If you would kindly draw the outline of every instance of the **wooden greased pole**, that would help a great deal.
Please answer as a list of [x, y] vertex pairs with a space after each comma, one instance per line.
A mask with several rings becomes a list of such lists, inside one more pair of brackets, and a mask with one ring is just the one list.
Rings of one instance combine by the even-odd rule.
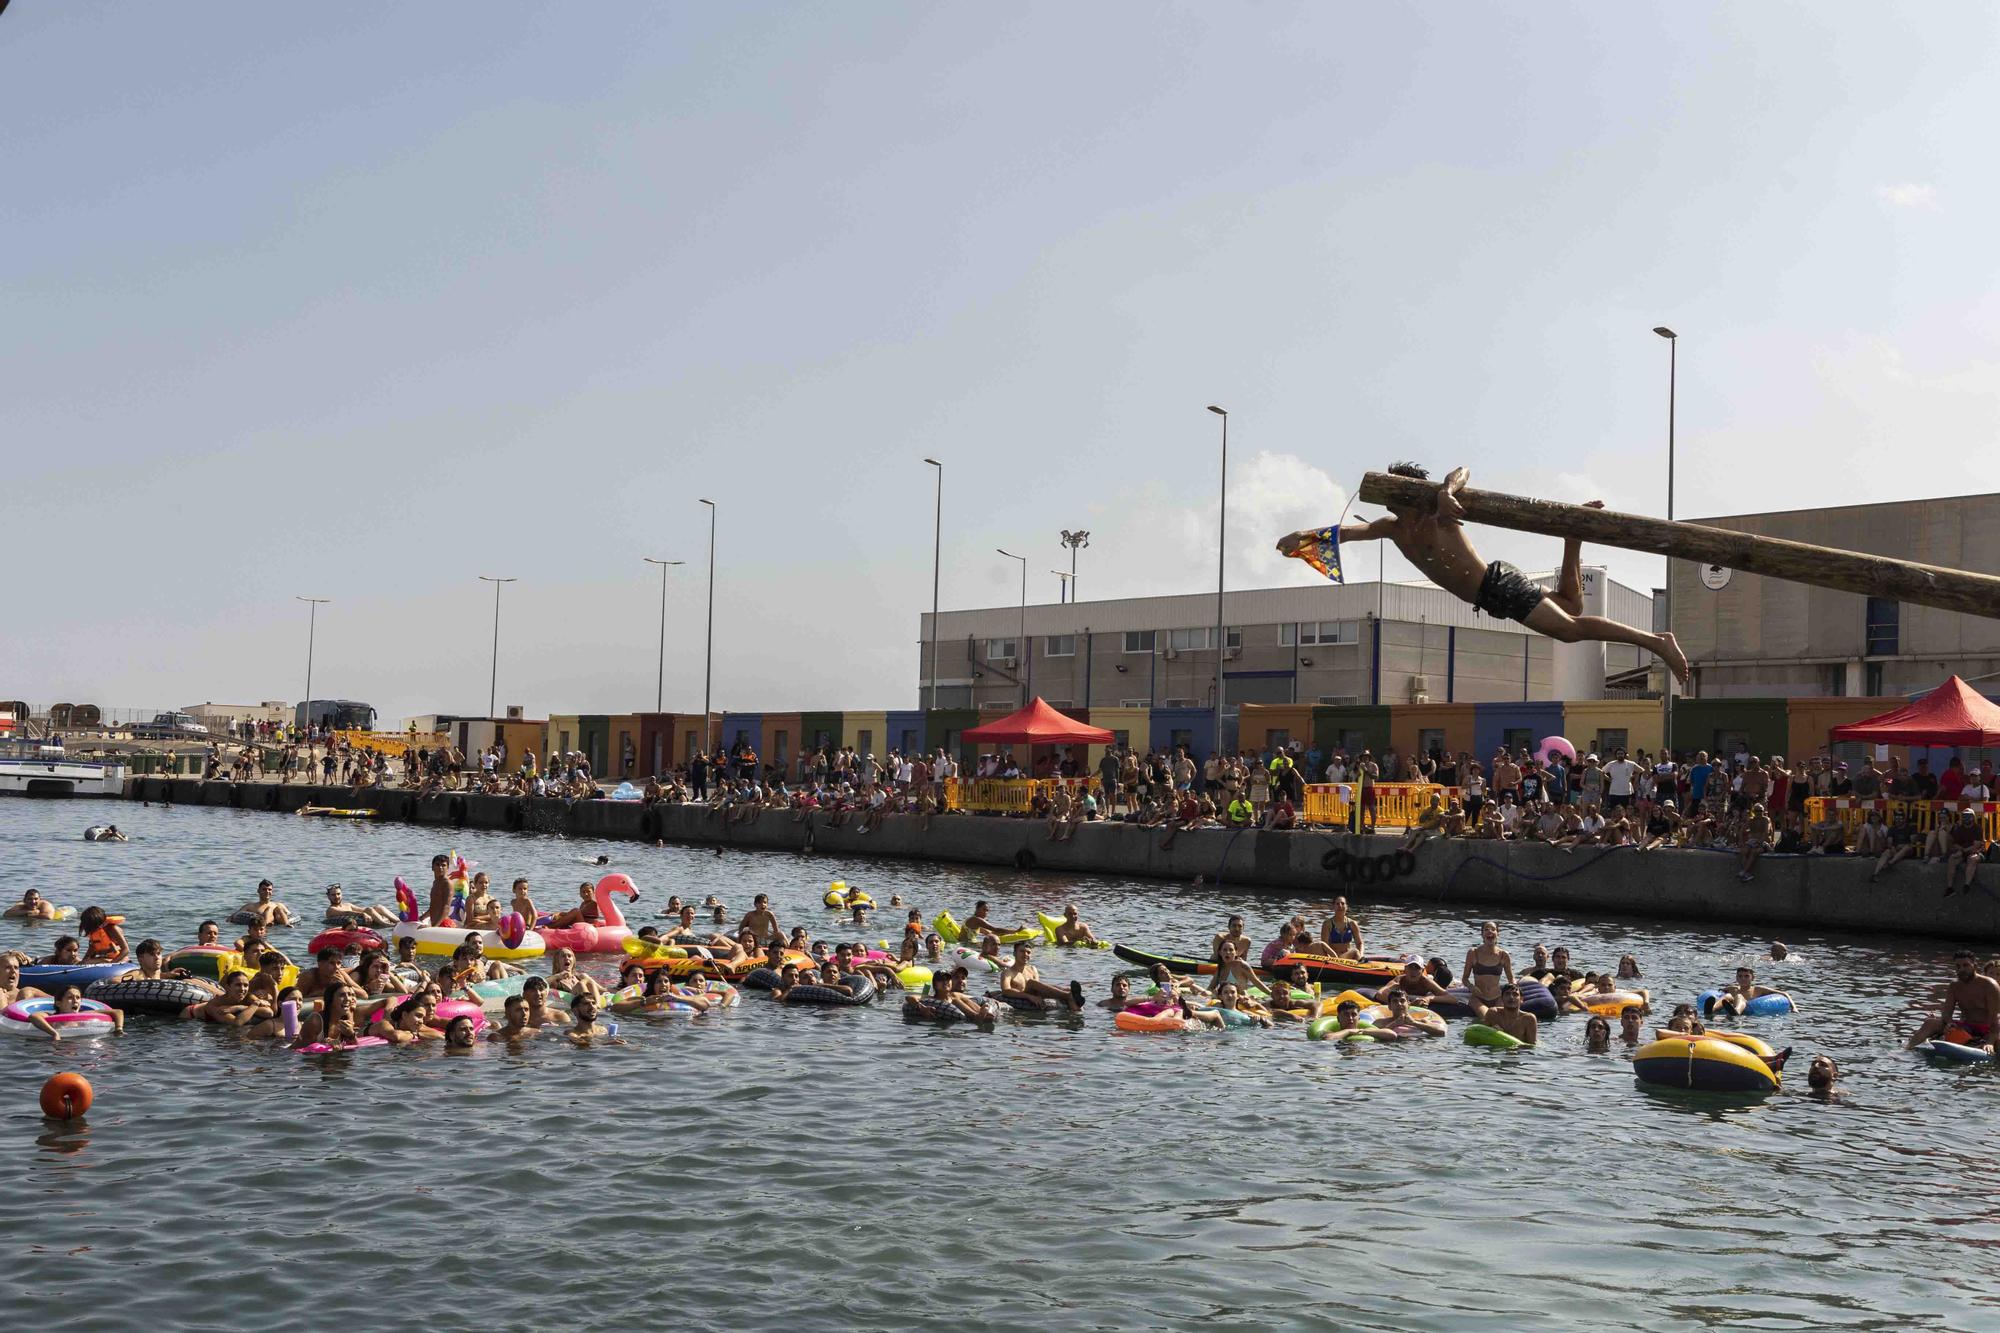
[[[2000, 577], [1711, 527], [1468, 488], [1458, 492], [1468, 522], [1646, 552], [1784, 580], [1992, 618], [2000, 618]], [[1357, 490], [1360, 501], [1426, 510], [1434, 500], [1436, 483], [1369, 471]]]

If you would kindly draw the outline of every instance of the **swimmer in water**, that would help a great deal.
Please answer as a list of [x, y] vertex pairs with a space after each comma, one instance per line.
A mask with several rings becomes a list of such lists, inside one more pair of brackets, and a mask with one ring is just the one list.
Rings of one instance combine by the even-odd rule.
[[1247, 963], [1235, 943], [1225, 939], [1218, 946], [1217, 967], [1213, 984], [1218, 997], [1224, 982], [1233, 982], [1241, 993], [1248, 994], [1252, 988], [1259, 985], [1255, 973]]
[[1344, 1000], [1337, 1005], [1335, 1013], [1335, 1027], [1323, 1034], [1325, 1039], [1338, 1040], [1350, 1034], [1360, 1033], [1379, 1041], [1395, 1041], [1403, 1039], [1401, 1034], [1389, 1029], [1380, 1029], [1362, 1024], [1359, 1015], [1359, 1005], [1353, 1000]]
[[359, 1027], [359, 1021], [355, 1006], [355, 993], [347, 987], [337, 985], [326, 991], [323, 1007], [307, 1010], [300, 1023], [298, 1036], [292, 1044], [296, 1048], [316, 1043], [324, 1039], [329, 1046], [339, 1044], [331, 1039], [331, 1032], [344, 1028], [350, 1035]]
[[56, 939], [52, 954], [37, 961], [43, 965], [76, 966], [82, 963], [80, 943], [75, 936], [65, 935]]
[[328, 904], [323, 919], [325, 924], [332, 926], [393, 925], [397, 919], [395, 913], [384, 904], [364, 905], [347, 903], [344, 899], [342, 885], [332, 884], [325, 889]]
[[1129, 977], [1121, 974], [1114, 977], [1110, 984], [1110, 993], [1107, 998], [1098, 1002], [1098, 1007], [1114, 1012], [1122, 1011], [1131, 1001], [1131, 983]]
[[532, 1038], [538, 1034], [538, 1029], [529, 1025], [527, 1021], [527, 1001], [523, 995], [506, 996], [503, 1007], [504, 1015], [502, 1024], [488, 1029], [488, 1041], [510, 1042]]
[[1192, 1012], [1196, 1020], [1207, 1023], [1212, 1015], [1214, 1026], [1228, 1026], [1232, 1018], [1239, 1015], [1253, 1020], [1257, 1026], [1267, 1029], [1273, 1027], [1273, 1020], [1268, 1013], [1249, 1006], [1250, 1002], [1234, 982], [1227, 982], [1217, 986], [1217, 1003], [1214, 1009]]
[[1395, 1032], [1399, 1037], [1422, 1036], [1443, 1036], [1445, 1029], [1441, 1019], [1419, 1017], [1410, 1012], [1407, 997], [1400, 989], [1389, 992], [1383, 1000], [1389, 1011], [1385, 1017], [1376, 1020], [1375, 1027]]
[[564, 1021], [548, 1004], [550, 989], [546, 978], [531, 975], [524, 984], [521, 997], [525, 1006], [524, 1022], [528, 1028], [535, 1030]]
[[449, 1020], [445, 1029], [444, 1038], [447, 1048], [468, 1049], [476, 1044], [476, 1028], [474, 1019], [470, 1016], [461, 1014]]
[[385, 1007], [386, 1023], [380, 1014], [372, 1026], [373, 1035], [380, 1036], [394, 1045], [413, 1044], [440, 1038], [442, 1033], [428, 1026], [425, 1005], [422, 997], [412, 996], [395, 1005], [391, 1014]]
[[182, 1016], [220, 1025], [243, 1027], [272, 1017], [272, 1011], [250, 999], [251, 974], [235, 969], [224, 979], [222, 993], [202, 1004], [189, 1006]]
[[1521, 1009], [1521, 993], [1518, 984], [1510, 980], [1500, 987], [1498, 1005], [1488, 1005], [1475, 993], [1468, 995], [1472, 1019], [1494, 1028], [1530, 1046], [1537, 1045], [1538, 1022], [1534, 1015]]
[[1621, 956], [1617, 966], [1617, 979], [1622, 980], [1637, 980], [1642, 979], [1642, 973], [1636, 958], [1633, 954], [1628, 953]]
[[[83, 998], [81, 988], [72, 985], [61, 988], [55, 998], [53, 1009], [56, 1014], [73, 1014], [81, 1011]], [[51, 1023], [47, 1017], [40, 1013], [29, 1014], [29, 1023], [56, 1042], [62, 1039], [58, 1025]], [[115, 1030], [122, 1033], [124, 1016], [120, 1010], [107, 1007], [104, 1011], [113, 1021]]]
[[578, 994], [571, 1001], [572, 1026], [563, 1034], [572, 1043], [579, 1046], [589, 1046], [594, 1040], [606, 1038], [612, 1035], [606, 1028], [596, 1022], [598, 1011], [597, 1001], [588, 995]]
[[289, 907], [275, 899], [275, 890], [272, 880], [262, 878], [257, 885], [255, 899], [239, 907], [231, 916], [243, 918], [244, 924], [259, 923], [268, 928], [280, 926], [289, 927], [296, 923]]
[[1610, 1025], [1608, 1019], [1594, 1014], [1587, 1022], [1585, 1032], [1585, 1053], [1607, 1053], [1610, 1048]]
[[1074, 903], [1065, 906], [1061, 923], [1054, 928], [1055, 943], [1060, 946], [1080, 946], [1095, 947], [1100, 943], [1089, 925], [1080, 920], [1079, 910]]
[[1967, 1035], [1964, 1044], [1991, 1051], [1995, 1051], [1995, 1026], [2000, 1020], [2000, 983], [1978, 971], [1972, 950], [1960, 949], [1953, 955], [1955, 978], [1946, 988], [1940, 1012], [1923, 1023], [1908, 1041], [1906, 1049], [1913, 1049], [1950, 1031], [1956, 1014], [1957, 1024]]
[[[1481, 943], [1467, 952], [1463, 973], [1469, 994], [1474, 1000], [1492, 1004], [1501, 1000], [1505, 983], [1511, 986], [1515, 981], [1511, 956], [1498, 946], [1499, 928], [1496, 922], [1486, 921], [1481, 926]], [[1516, 1008], [1518, 1012], [1518, 987], [1516, 987]], [[1526, 1015], [1531, 1025], [1533, 1021], [1532, 1015]]]
[[1234, 945], [1237, 958], [1243, 959], [1257, 954], [1254, 946], [1244, 931], [1244, 918], [1239, 915], [1232, 915], [1228, 919], [1225, 931], [1216, 934], [1211, 938], [1210, 961], [1218, 963], [1222, 962], [1222, 950], [1225, 943]]
[[54, 921], [60, 919], [60, 909], [53, 903], [45, 899], [38, 890], [30, 888], [24, 892], [20, 902], [10, 906], [4, 912], [5, 917], [41, 921]]
[[1704, 1008], [1704, 1017], [1712, 1017], [1719, 1011], [1738, 1016], [1742, 1015], [1751, 1000], [1767, 996], [1782, 996], [1783, 992], [1757, 983], [1754, 970], [1748, 967], [1738, 967], [1732, 982], [1722, 988], [1720, 994]]
[[1641, 1043], [1643, 1036], [1642, 1024], [1643, 1012], [1639, 1006], [1629, 1005], [1621, 1009], [1619, 1015], [1620, 1030], [1619, 1039], [1626, 1047], [1635, 1047]]
[[1808, 1068], [1807, 1079], [1810, 1095], [1819, 1100], [1832, 1103], [1846, 1100], [1845, 1093], [1838, 1088], [1839, 1069], [1836, 1062], [1829, 1056], [1822, 1054], [1813, 1056]]
[[1001, 967], [999, 977], [1002, 993], [1037, 1000], [1051, 1000], [1066, 1004], [1071, 1012], [1081, 1012], [1084, 1007], [1084, 991], [1080, 981], [1071, 980], [1065, 988], [1042, 981], [1032, 962], [1033, 948], [1026, 940], [1014, 944], [1012, 961]]
[[86, 960], [90, 962], [123, 962], [129, 955], [128, 943], [121, 926], [123, 918], [110, 916], [100, 907], [94, 905], [84, 909], [77, 922], [88, 942]]
[[552, 988], [590, 997], [595, 1002], [601, 1000], [602, 988], [595, 979], [576, 970], [574, 951], [565, 946], [549, 952], [550, 968], [547, 985]]
[[1789, 958], [1790, 952], [1787, 946], [1781, 941], [1773, 941], [1765, 959], [1769, 961], [1785, 961]]
[[13, 953], [0, 953], [0, 1007], [22, 999], [45, 997], [46, 993], [35, 987], [21, 984], [21, 960]]

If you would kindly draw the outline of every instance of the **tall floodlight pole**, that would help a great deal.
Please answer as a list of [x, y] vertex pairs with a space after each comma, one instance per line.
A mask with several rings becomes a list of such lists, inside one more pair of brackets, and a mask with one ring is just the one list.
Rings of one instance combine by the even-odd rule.
[[716, 503], [707, 499], [700, 499], [699, 503], [711, 509], [711, 529], [708, 556], [709, 570], [706, 633], [704, 691], [704, 708], [702, 730], [702, 747], [705, 752], [710, 743], [712, 708], [713, 612], [714, 604], [715, 567]]
[[330, 603], [331, 598], [315, 598], [295, 595], [295, 599], [309, 604], [309, 635], [305, 701], [307, 712], [307, 725], [311, 724], [311, 706], [312, 696], [311, 685], [313, 666], [314, 647], [316, 635], [316, 613], [318, 605]]
[[1077, 549], [1089, 546], [1089, 532], [1085, 530], [1063, 530], [1061, 534], [1061, 543], [1071, 551], [1071, 568], [1067, 588], [1069, 599], [1075, 601], [1076, 595]]
[[656, 713], [663, 711], [663, 688], [667, 585], [667, 568], [684, 565], [684, 560], [663, 560], [650, 557], [642, 557], [646, 563], [659, 566], [662, 572], [659, 644], [659, 663], [656, 684]]
[[1024, 708], [1028, 703], [1027, 688], [1027, 648], [1025, 632], [1025, 609], [1027, 578], [1027, 557], [996, 548], [998, 553], [1010, 559], [1018, 560], [1021, 565], [1020, 630], [1017, 642], [1017, 678], [1022, 690], [1021, 704]]
[[488, 720], [492, 719], [496, 716], [497, 694], [497, 658], [501, 586], [518, 580], [513, 577], [476, 576], [481, 580], [492, 583], [495, 589], [495, 601], [493, 631], [492, 670], [490, 680], [489, 707]]
[[[1677, 333], [1667, 326], [1657, 326], [1652, 331], [1670, 343], [1669, 405], [1667, 453], [1667, 497], [1666, 518], [1673, 521], [1675, 506], [1675, 438], [1677, 359]], [[1663, 693], [1663, 748], [1672, 753], [1673, 730], [1672, 726], [1674, 681], [1670, 670], [1666, 675]], [[1671, 559], [1664, 588], [1666, 629], [1672, 631]]]
[[1225, 641], [1224, 610], [1226, 543], [1226, 516], [1228, 412], [1220, 406], [1209, 405], [1207, 410], [1222, 417], [1221, 454], [1221, 476], [1219, 494], [1218, 546], [1217, 626], [1214, 646], [1216, 653], [1214, 712], [1214, 738], [1211, 753], [1220, 756], [1223, 744], [1223, 725], [1224, 645]]
[[941, 521], [942, 463], [927, 456], [923, 461], [936, 469], [936, 486], [934, 512], [933, 612], [929, 647], [930, 709], [935, 710], [939, 707], [938, 696], [937, 651], [939, 628], [939, 599], [941, 560]]

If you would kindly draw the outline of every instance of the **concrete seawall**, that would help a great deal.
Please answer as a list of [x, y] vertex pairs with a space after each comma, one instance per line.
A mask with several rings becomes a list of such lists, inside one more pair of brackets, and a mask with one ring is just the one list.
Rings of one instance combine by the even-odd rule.
[[[768, 812], [730, 826], [705, 807], [447, 794], [420, 797], [410, 792], [147, 777], [127, 781], [129, 799], [288, 813], [305, 805], [374, 808], [386, 820], [449, 828], [565, 834], [570, 837], [674, 842], [850, 856], [874, 856], [1190, 882], [1199, 874], [1233, 889], [1263, 887], [1319, 896], [1343, 891], [1358, 904], [1377, 898], [1424, 898], [1475, 906], [1497, 914], [1525, 905], [1640, 917], [1771, 925], [1832, 931], [1890, 932], [1991, 943], [2000, 937], [2000, 871], [1985, 867], [1980, 889], [1943, 900], [1941, 869], [1903, 864], [1877, 885], [1867, 883], [1870, 861], [1854, 857], [1766, 857], [1752, 884], [1738, 883], [1734, 856], [1698, 851], [1582, 850], [1573, 855], [1542, 845], [1457, 840], [1429, 842], [1406, 873], [1370, 880], [1399, 842], [1396, 837], [1356, 838], [1323, 832], [1188, 831], [1162, 850], [1162, 833], [1116, 824], [1086, 824], [1070, 842], [1052, 843], [1041, 821], [957, 816], [939, 817], [924, 831], [914, 817], [892, 817], [876, 832], [826, 827], [824, 815], [799, 823], [790, 812]], [[1351, 867], [1364, 857], [1375, 863], [1357, 879], [1341, 866], [1343, 850]]]

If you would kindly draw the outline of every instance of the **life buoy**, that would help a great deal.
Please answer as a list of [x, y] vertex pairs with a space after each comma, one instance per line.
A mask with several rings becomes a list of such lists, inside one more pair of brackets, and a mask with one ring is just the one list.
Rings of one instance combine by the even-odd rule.
[[1349, 858], [1345, 849], [1336, 846], [1323, 853], [1320, 863], [1322, 869], [1329, 872], [1340, 872]]
[[1035, 852], [1031, 849], [1024, 847], [1017, 851], [1013, 859], [1013, 864], [1017, 870], [1032, 870], [1038, 866], [1038, 858]]
[[1417, 859], [1413, 850], [1405, 848], [1397, 851], [1394, 855], [1394, 870], [1399, 875], [1406, 875], [1413, 872], [1416, 866]]

